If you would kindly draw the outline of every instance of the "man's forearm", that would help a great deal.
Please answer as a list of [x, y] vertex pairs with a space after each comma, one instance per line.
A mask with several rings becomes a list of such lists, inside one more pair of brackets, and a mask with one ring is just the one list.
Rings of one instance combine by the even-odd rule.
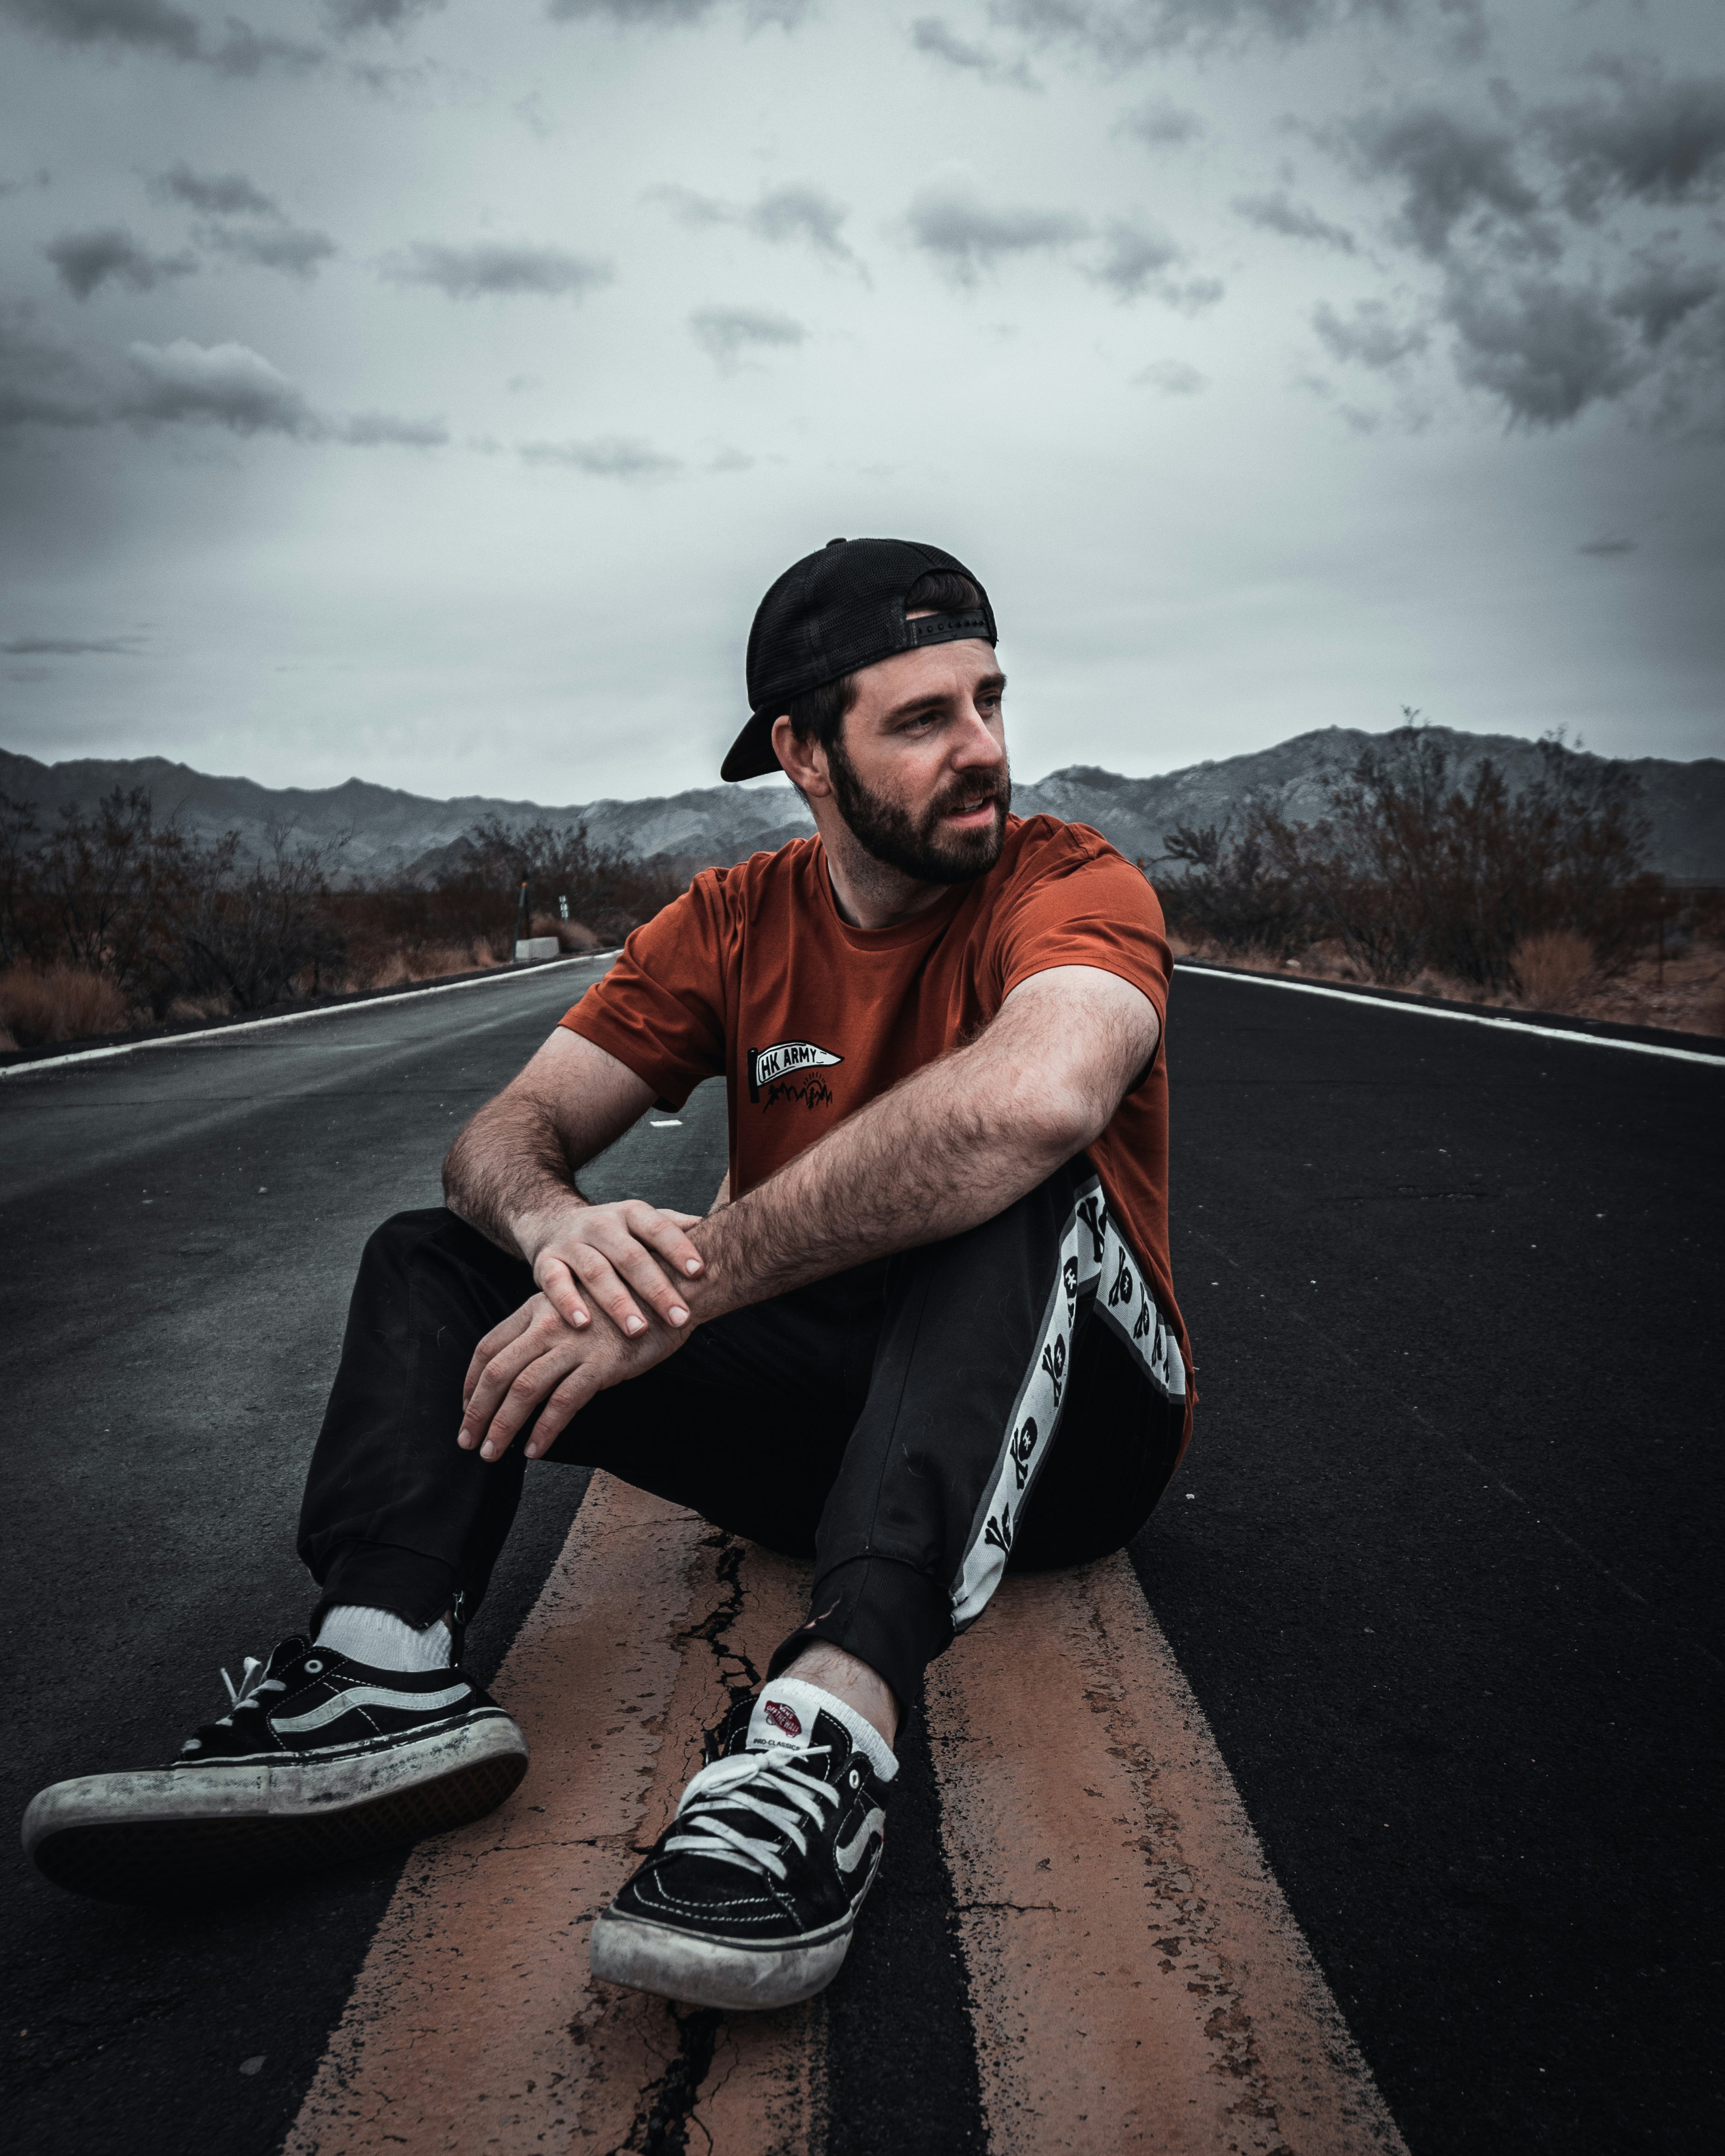
[[697, 1321], [740, 1307], [875, 1258], [957, 1234], [1004, 1209], [1078, 1150], [1083, 1138], [1060, 1116], [1025, 1114], [1020, 1101], [978, 1100], [963, 1054], [928, 1067], [862, 1110], [756, 1189], [690, 1231], [706, 1269], [691, 1300]]
[[1015, 989], [998, 1016], [973, 1043], [922, 1069], [850, 1118], [758, 1188], [691, 1231], [706, 1269], [691, 1298], [696, 1320], [754, 1302], [870, 1260], [961, 1233], [1005, 1209], [1101, 1133], [1128, 1089], [1147, 1073], [1160, 1034], [1155, 1009], [1138, 989], [1113, 976], [1076, 968], [1051, 970]]
[[531, 1260], [536, 1246], [536, 1227], [548, 1217], [587, 1203], [574, 1184], [573, 1173], [551, 1111], [531, 1095], [509, 1092], [480, 1110], [458, 1137], [444, 1163], [443, 1182], [447, 1207], [509, 1254]]

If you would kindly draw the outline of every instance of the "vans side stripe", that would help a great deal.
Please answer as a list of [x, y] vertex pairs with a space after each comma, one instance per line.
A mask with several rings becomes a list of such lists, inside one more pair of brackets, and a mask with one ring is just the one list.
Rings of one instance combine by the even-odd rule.
[[471, 1696], [471, 1687], [464, 1682], [438, 1692], [426, 1693], [367, 1686], [352, 1686], [335, 1694], [305, 1714], [290, 1718], [270, 1717], [270, 1726], [280, 1734], [300, 1734], [323, 1727], [356, 1707], [377, 1707], [406, 1712], [430, 1710], [453, 1706]]

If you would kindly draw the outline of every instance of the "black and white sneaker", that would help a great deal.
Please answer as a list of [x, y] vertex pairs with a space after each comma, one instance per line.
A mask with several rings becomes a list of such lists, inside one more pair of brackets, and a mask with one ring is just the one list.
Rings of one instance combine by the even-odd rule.
[[23, 1851], [49, 1879], [70, 1891], [114, 1900], [147, 1899], [223, 1890], [280, 1871], [351, 1859], [444, 1831], [485, 1815], [515, 1789], [526, 1771], [528, 1748], [518, 1727], [457, 1667], [408, 1673], [371, 1668], [295, 1637], [279, 1644], [265, 1666], [248, 1656], [239, 1686], [223, 1671], [232, 1703], [227, 1715], [199, 1728], [168, 1768], [90, 1776], [54, 1784], [34, 1797], [23, 1819]]
[[768, 1683], [757, 1700], [742, 1702], [707, 1742], [708, 1761], [685, 1787], [675, 1823], [593, 1927], [589, 1964], [595, 1977], [691, 2004], [736, 2010], [779, 2008], [814, 1996], [832, 1981], [846, 1956], [857, 1912], [875, 1878], [882, 1854], [886, 1789], [897, 1768], [882, 1739], [860, 1718], [812, 1685], [788, 1678]]

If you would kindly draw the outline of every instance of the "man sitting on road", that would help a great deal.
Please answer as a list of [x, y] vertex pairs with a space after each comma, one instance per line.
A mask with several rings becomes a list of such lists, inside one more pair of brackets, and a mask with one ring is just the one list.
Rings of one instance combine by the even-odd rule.
[[[983, 587], [949, 554], [909, 542], [835, 540], [778, 579], [757, 613], [747, 656], [751, 717], [723, 764], [727, 781], [783, 770], [809, 800], [819, 835], [707, 873], [641, 930], [511, 1084], [460, 1132], [444, 1165], [447, 1208], [396, 1216], [367, 1245], [302, 1513], [300, 1548], [321, 1588], [310, 1638], [285, 1640], [168, 1768], [56, 1784], [26, 1814], [25, 1844], [47, 1876], [76, 1891], [126, 1896], [258, 1876], [289, 1861], [358, 1853], [480, 1817], [520, 1782], [527, 1752], [516, 1725], [460, 1671], [460, 1644], [516, 1513], [526, 1456], [598, 1466], [745, 1537], [814, 1562], [810, 1615], [717, 1732], [668, 1832], [593, 1927], [591, 1965], [598, 1976], [710, 2006], [774, 2007], [813, 1994], [834, 1975], [880, 1856], [897, 1727], [932, 1658], [983, 1613], [1004, 1570], [1070, 1565], [1117, 1550], [1138, 1530], [1170, 1479], [1189, 1430], [1189, 1359], [1168, 1272], [1164, 1012], [1170, 963], [1157, 901], [1142, 875], [1086, 827], [1011, 817], [994, 618]], [[573, 1178], [642, 1115], [722, 1073], [729, 1088], [730, 1173], [708, 1217], [583, 1199]]]

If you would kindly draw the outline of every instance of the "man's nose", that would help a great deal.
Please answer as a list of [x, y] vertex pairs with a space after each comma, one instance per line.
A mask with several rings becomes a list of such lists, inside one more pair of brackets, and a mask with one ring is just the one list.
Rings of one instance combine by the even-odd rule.
[[963, 721], [952, 737], [949, 760], [954, 766], [968, 768], [1000, 764], [1004, 759], [1004, 746], [973, 703], [966, 711]]

